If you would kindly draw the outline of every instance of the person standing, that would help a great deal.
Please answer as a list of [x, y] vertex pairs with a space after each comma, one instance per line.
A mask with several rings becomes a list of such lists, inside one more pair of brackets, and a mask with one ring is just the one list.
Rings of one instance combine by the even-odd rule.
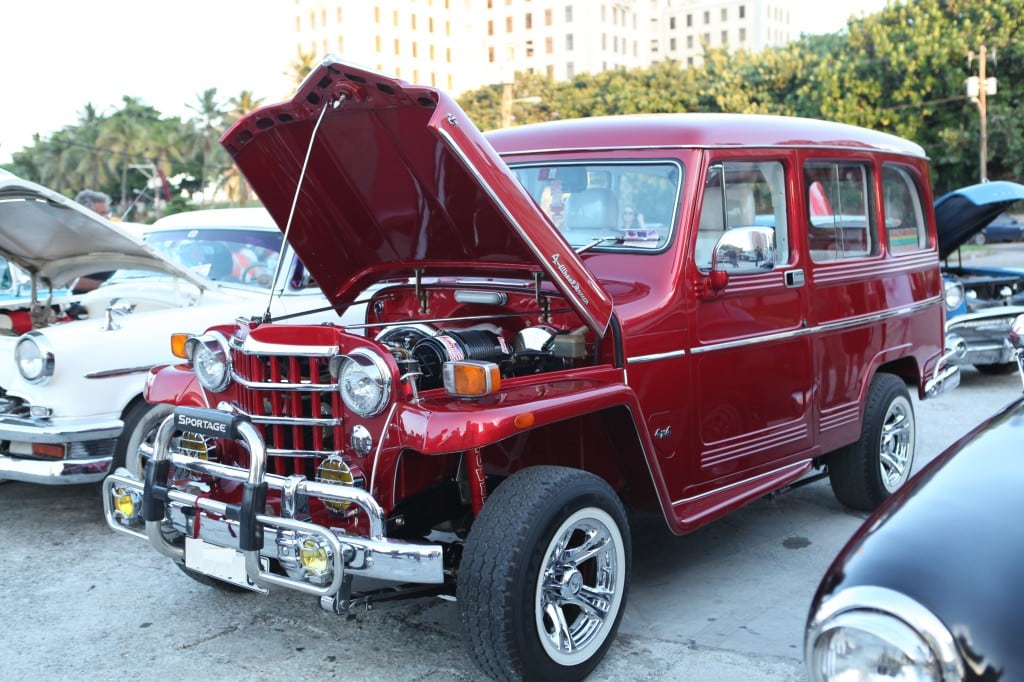
[[110, 218], [110, 210], [111, 200], [110, 196], [102, 192], [90, 189], [84, 189], [76, 195], [75, 199], [76, 203], [85, 206], [100, 215], [108, 219]]

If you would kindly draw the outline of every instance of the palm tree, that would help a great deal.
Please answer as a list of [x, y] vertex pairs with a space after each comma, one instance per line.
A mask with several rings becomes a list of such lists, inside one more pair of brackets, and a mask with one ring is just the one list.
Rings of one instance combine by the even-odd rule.
[[[243, 206], [249, 201], [250, 187], [233, 163], [226, 167], [221, 176], [219, 186], [224, 187], [230, 199], [237, 200], [238, 204]], [[251, 90], [242, 90], [238, 95], [229, 99], [228, 104], [231, 108], [225, 115], [225, 123], [229, 126], [256, 109], [262, 104], [264, 98], [255, 98]]]
[[185, 105], [198, 114], [199, 134], [202, 141], [201, 188], [201, 205], [205, 205], [205, 192], [207, 181], [207, 169], [212, 147], [211, 137], [222, 127], [225, 113], [221, 108], [223, 104], [217, 99], [217, 88], [210, 88], [197, 95], [197, 103], [193, 105]]
[[312, 52], [306, 52], [298, 51], [296, 60], [291, 63], [288, 70], [284, 72], [284, 75], [289, 76], [294, 86], [298, 87], [317, 65], [317, 56]]

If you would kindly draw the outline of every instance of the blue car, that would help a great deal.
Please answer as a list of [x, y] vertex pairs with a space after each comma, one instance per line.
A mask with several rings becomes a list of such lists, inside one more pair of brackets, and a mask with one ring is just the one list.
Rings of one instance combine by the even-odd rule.
[[1007, 340], [1010, 326], [1017, 315], [1024, 313], [1024, 270], [965, 265], [959, 247], [974, 240], [978, 234], [1017, 201], [1024, 200], [1024, 185], [1003, 181], [994, 181], [971, 186], [942, 196], [934, 204], [945, 293], [947, 345], [954, 348], [957, 344], [965, 350], [955, 361], [959, 366], [972, 365], [985, 374], [1000, 374], [1012, 372], [1016, 367], [1013, 349]]
[[999, 215], [987, 226], [974, 236], [973, 243], [980, 244], [1010, 242], [1016, 242], [1024, 240], [1024, 221], [1009, 213], [1004, 212]]

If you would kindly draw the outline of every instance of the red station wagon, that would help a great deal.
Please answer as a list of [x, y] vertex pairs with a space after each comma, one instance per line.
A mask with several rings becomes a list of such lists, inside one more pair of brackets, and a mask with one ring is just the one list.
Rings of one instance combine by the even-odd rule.
[[844, 505], [871, 510], [904, 484], [912, 468], [915, 434], [909, 384], [924, 398], [956, 385], [960, 377], [944, 351], [942, 294], [927, 159], [921, 147], [896, 137], [845, 125], [782, 117], [689, 114], [595, 118], [524, 126], [482, 135], [448, 95], [328, 59], [309, 77], [291, 101], [259, 109], [234, 125], [221, 140], [337, 311], [365, 304], [365, 324], [305, 325], [253, 317], [173, 340], [183, 363], [151, 372], [146, 397], [178, 407], [158, 431], [144, 469], [121, 470], [106, 481], [104, 495], [110, 527], [143, 537], [198, 581], [264, 592], [278, 586], [307, 592], [336, 613], [373, 598], [454, 593], [469, 651], [485, 673], [495, 678], [576, 679], [591, 672], [612, 642], [626, 602], [632, 552], [626, 510], [661, 513], [674, 533], [684, 534], [766, 494], [826, 474]]

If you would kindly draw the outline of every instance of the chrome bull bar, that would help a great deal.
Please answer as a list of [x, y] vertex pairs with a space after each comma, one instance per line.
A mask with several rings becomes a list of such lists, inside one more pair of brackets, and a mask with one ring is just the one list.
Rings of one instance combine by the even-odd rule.
[[[122, 468], [104, 482], [104, 506], [108, 525], [115, 530], [146, 539], [156, 550], [181, 564], [185, 564], [185, 549], [168, 541], [162, 531], [167, 502], [218, 516], [236, 529], [248, 579], [263, 591], [272, 586], [281, 586], [324, 598], [337, 595], [342, 588], [346, 572], [389, 581], [440, 584], [444, 582], [441, 545], [412, 543], [384, 537], [385, 522], [383, 509], [370, 493], [362, 489], [311, 481], [301, 476], [284, 477], [266, 473], [267, 453], [262, 437], [249, 421], [219, 411], [194, 409], [189, 412], [234, 420], [230, 427], [232, 434], [249, 451], [250, 467], [245, 469], [199, 459], [171, 449], [171, 439], [177, 427], [178, 410], [160, 425], [155, 438], [153, 457], [147, 465], [145, 481], [140, 481]], [[316, 585], [265, 570], [261, 564], [261, 552], [264, 548], [263, 530], [293, 530], [322, 539], [331, 551], [332, 580], [329, 585]], [[368, 536], [357, 536], [300, 520], [263, 514], [267, 488], [282, 491], [289, 500], [302, 495], [359, 506], [369, 520]], [[194, 472], [241, 483], [244, 487], [242, 505], [232, 505], [162, 484], [171, 464]], [[129, 490], [142, 497], [142, 517], [145, 522], [145, 533], [140, 533], [119, 522], [119, 512], [113, 508], [114, 491], [120, 489]]]

